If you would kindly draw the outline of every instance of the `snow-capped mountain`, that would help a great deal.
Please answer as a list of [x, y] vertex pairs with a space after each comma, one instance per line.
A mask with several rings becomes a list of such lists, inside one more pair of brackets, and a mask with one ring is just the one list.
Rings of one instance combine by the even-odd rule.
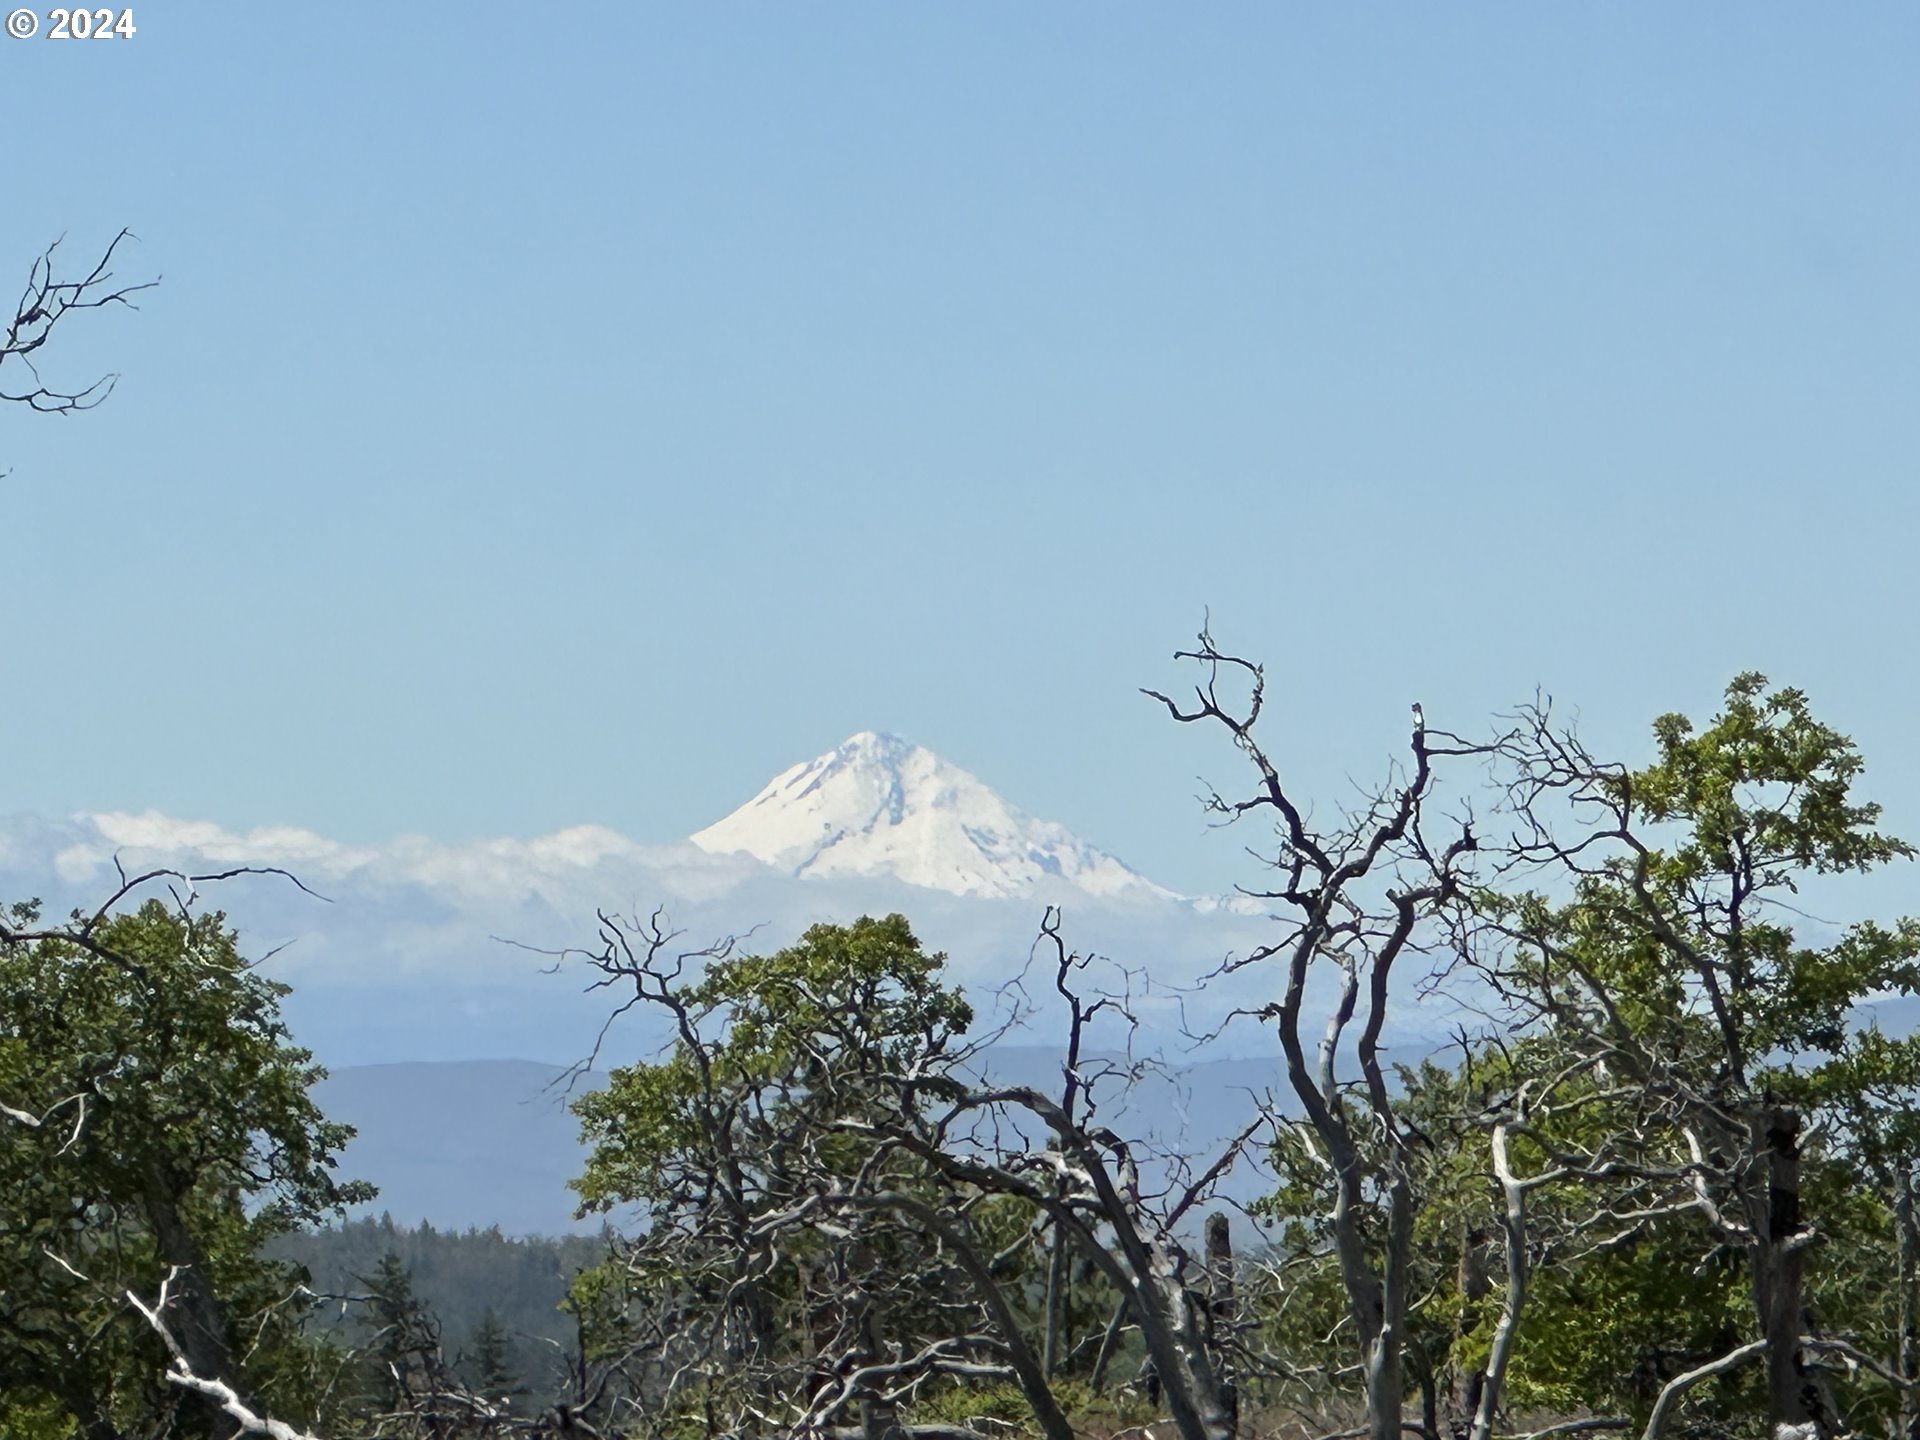
[[896, 736], [862, 731], [832, 751], [777, 775], [758, 795], [730, 815], [691, 837], [694, 844], [715, 855], [743, 852], [788, 875], [810, 878], [882, 877], [965, 896], [1015, 896], [1065, 885], [1101, 899], [1170, 899], [1175, 897], [1106, 853], [1090, 846], [1056, 823], [1031, 818], [1010, 806], [975, 776]]
[[201, 899], [227, 913], [249, 954], [272, 957], [267, 973], [294, 986], [287, 1013], [298, 1035], [331, 1065], [477, 1058], [513, 1054], [565, 1062], [587, 1052], [606, 1021], [607, 1001], [580, 955], [598, 945], [603, 913], [661, 920], [693, 945], [731, 935], [767, 954], [819, 923], [900, 911], [976, 997], [992, 996], [1028, 964], [1044, 906], [1064, 907], [1067, 943], [1080, 954], [1110, 957], [1106, 983], [1129, 991], [1131, 1012], [1163, 1039], [1212, 1022], [1242, 1001], [1231, 984], [1192, 988], [1228, 954], [1245, 955], [1268, 938], [1268, 921], [1250, 900], [1183, 900], [1057, 825], [1024, 816], [973, 776], [902, 740], [864, 733], [817, 760], [788, 770], [738, 812], [687, 841], [651, 845], [594, 824], [530, 838], [500, 837], [445, 844], [420, 835], [353, 844], [282, 824], [241, 830], [158, 814], [93, 813], [60, 820], [0, 813], [0, 900], [39, 895], [49, 916], [98, 905], [126, 874], [165, 867], [200, 876], [260, 865], [279, 871], [206, 883]]

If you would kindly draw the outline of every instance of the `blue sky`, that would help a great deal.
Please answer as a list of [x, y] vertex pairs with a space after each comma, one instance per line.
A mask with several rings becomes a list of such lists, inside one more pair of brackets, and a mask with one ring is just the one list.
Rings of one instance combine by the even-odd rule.
[[131, 224], [130, 274], [165, 276], [138, 313], [74, 321], [49, 378], [126, 377], [106, 408], [68, 421], [0, 412], [0, 630], [8, 644], [0, 811], [163, 810], [239, 828], [282, 821], [358, 842], [414, 831], [452, 840], [598, 821], [650, 842], [682, 837], [750, 796], [770, 774], [868, 727], [905, 733], [1174, 887], [1204, 892], [1246, 874], [1192, 804], [1195, 774], [1236, 780], [1232, 752], [1158, 717], [1134, 688], [1179, 680], [1168, 659], [1210, 605], [1221, 638], [1268, 660], [1278, 700], [1270, 742], [1308, 789], [1334, 801], [1403, 738], [1409, 701], [1462, 728], [1544, 686], [1578, 707], [1603, 746], [1635, 746], [1660, 710], [1706, 711], [1738, 669], [1798, 684], [1861, 742], [1894, 826], [1920, 833], [1911, 630], [1920, 420], [1920, 12], [1906, 5], [1483, 7], [866, 5], [266, 6], [139, 6], [130, 42], [0, 42], [11, 144], [0, 274], [65, 230], [76, 260]]

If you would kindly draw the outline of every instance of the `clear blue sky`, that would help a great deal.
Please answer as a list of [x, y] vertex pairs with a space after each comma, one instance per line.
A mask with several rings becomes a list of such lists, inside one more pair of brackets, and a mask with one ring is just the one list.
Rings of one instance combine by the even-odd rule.
[[1458, 726], [1549, 686], [1607, 743], [1636, 741], [1659, 710], [1705, 711], [1739, 668], [1799, 684], [1864, 746], [1892, 819], [1920, 833], [1912, 620], [1920, 593], [1920, 10], [1909, 4], [1376, 7], [1316, 5], [137, 5], [131, 42], [0, 42], [9, 147], [0, 275], [64, 230], [77, 260], [126, 223], [143, 237], [128, 272], [165, 274], [141, 312], [73, 322], [49, 378], [126, 377], [105, 409], [66, 421], [0, 411], [0, 616], [10, 693], [0, 712], [0, 810], [159, 809], [236, 826], [296, 822], [345, 839], [526, 834], [591, 820], [664, 841], [715, 819], [779, 769], [865, 727], [899, 730], [1170, 884], [1200, 891], [1242, 874], [1190, 803], [1196, 773], [1236, 779], [1232, 753], [1160, 719], [1133, 689], [1179, 678], [1167, 659], [1211, 605], [1221, 637], [1269, 660], [1283, 700], [1269, 741], [1329, 801], [1403, 738], [1409, 701]]

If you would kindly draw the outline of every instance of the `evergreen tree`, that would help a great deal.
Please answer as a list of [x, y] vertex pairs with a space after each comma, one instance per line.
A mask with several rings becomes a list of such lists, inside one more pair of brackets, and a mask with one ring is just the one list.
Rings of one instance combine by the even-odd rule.
[[496, 1402], [505, 1400], [521, 1388], [513, 1367], [508, 1332], [494, 1308], [489, 1305], [471, 1338], [469, 1369], [474, 1384], [485, 1397]]
[[415, 1296], [412, 1274], [395, 1251], [384, 1254], [373, 1275], [367, 1278], [370, 1317], [376, 1328], [370, 1353], [375, 1372], [373, 1388], [387, 1400], [402, 1398], [417, 1381], [431, 1379], [438, 1365], [438, 1329]]

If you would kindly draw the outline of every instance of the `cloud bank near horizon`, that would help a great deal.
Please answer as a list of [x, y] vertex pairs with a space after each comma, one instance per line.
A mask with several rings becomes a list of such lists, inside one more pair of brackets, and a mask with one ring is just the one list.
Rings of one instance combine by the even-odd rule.
[[660, 907], [691, 948], [733, 934], [757, 949], [785, 944], [811, 924], [897, 910], [907, 915], [926, 944], [949, 954], [953, 975], [979, 1000], [1022, 974], [1047, 904], [1064, 904], [1068, 942], [1127, 969], [1139, 1019], [1163, 1043], [1178, 1044], [1182, 1030], [1210, 1024], [1235, 1001], [1222, 987], [1195, 994], [1195, 983], [1230, 953], [1246, 953], [1270, 928], [1259, 917], [1170, 900], [1097, 900], [1069, 886], [998, 898], [964, 897], [883, 878], [796, 879], [742, 854], [713, 854], [692, 844], [644, 845], [603, 826], [577, 826], [543, 836], [447, 843], [412, 834], [374, 845], [350, 845], [291, 824], [237, 831], [209, 821], [111, 811], [57, 821], [30, 815], [0, 816], [0, 898], [40, 897], [53, 915], [98, 905], [119, 884], [116, 864], [130, 874], [163, 867], [199, 874], [245, 866], [285, 869], [313, 894], [276, 875], [249, 875], [200, 887], [201, 904], [224, 911], [267, 973], [296, 987], [285, 1007], [299, 1040], [336, 1066], [402, 1059], [524, 1058], [568, 1063], [585, 1055], [612, 1005], [607, 992], [585, 993], [594, 975], [579, 958], [550, 953], [595, 944], [601, 911], [642, 918]]

